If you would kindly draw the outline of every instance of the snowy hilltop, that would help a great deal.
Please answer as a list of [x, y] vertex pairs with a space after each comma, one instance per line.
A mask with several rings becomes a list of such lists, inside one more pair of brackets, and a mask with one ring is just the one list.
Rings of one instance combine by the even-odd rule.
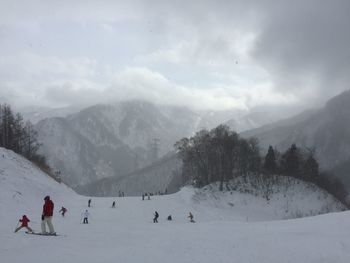
[[[255, 262], [263, 263], [300, 262], [348, 262], [350, 245], [349, 212], [334, 213], [318, 216], [289, 220], [280, 220], [292, 216], [286, 215], [284, 205], [289, 201], [289, 209], [302, 212], [316, 211], [320, 212], [325, 204], [331, 211], [340, 211], [343, 207], [330, 196], [309, 185], [296, 182], [293, 189], [295, 197], [284, 198], [285, 192], [275, 192], [270, 195], [269, 200], [259, 195], [258, 190], [249, 192], [250, 187], [243, 188], [238, 184], [227, 184], [223, 192], [218, 192], [216, 183], [197, 190], [187, 186], [174, 195], [152, 196], [150, 200], [139, 197], [128, 197], [92, 198], [91, 207], [88, 207], [88, 197], [79, 196], [64, 185], [56, 182], [23, 158], [10, 151], [0, 148], [0, 243], [0, 253], [2, 262], [48, 262], [67, 262], [86, 263], [99, 262], [106, 263], [119, 261], [124, 262]], [[22, 230], [17, 233], [13, 232], [17, 222], [25, 213], [30, 220], [29, 225], [34, 231], [39, 231], [42, 206], [46, 195], [50, 195], [55, 205], [53, 223], [58, 236], [54, 237], [29, 235]], [[89, 224], [82, 224], [82, 212], [89, 210]], [[64, 218], [58, 212], [62, 205], [68, 209]], [[154, 224], [152, 220], [155, 210], [159, 213], [158, 223]], [[195, 223], [191, 223], [188, 217], [190, 211], [194, 215]], [[173, 221], [165, 220], [171, 214]], [[113, 200], [117, 205], [112, 208]]]

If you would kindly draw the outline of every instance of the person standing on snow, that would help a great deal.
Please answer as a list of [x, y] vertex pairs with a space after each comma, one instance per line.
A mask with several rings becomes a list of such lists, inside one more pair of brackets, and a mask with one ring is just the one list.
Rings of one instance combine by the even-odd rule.
[[90, 215], [91, 214], [87, 211], [89, 210], [85, 210], [85, 213], [84, 211], [82, 215], [83, 217], [83, 224], [88, 224], [88, 219]]
[[88, 207], [91, 207], [91, 199], [89, 199], [88, 202]]
[[15, 233], [19, 231], [20, 229], [24, 227], [28, 229], [27, 230], [30, 232], [34, 232], [33, 231], [28, 225], [28, 221], [29, 222], [31, 221], [26, 217], [28, 216], [24, 215], [21, 217], [23, 218], [18, 221], [21, 222], [21, 226], [20, 226], [14, 231]]
[[115, 208], [116, 203], [114, 202], [116, 201], [113, 201], [112, 206], [112, 208]]
[[41, 224], [42, 234], [47, 234], [46, 229], [46, 224], [48, 225], [49, 229], [49, 234], [55, 234], [54, 228], [52, 224], [52, 219], [54, 208], [54, 204], [50, 198], [50, 196], [47, 196], [44, 198], [45, 202], [43, 206], [42, 220]]
[[154, 216], [153, 222], [156, 223], [158, 223], [158, 220], [157, 220], [159, 217], [159, 215], [157, 211], [155, 211]]

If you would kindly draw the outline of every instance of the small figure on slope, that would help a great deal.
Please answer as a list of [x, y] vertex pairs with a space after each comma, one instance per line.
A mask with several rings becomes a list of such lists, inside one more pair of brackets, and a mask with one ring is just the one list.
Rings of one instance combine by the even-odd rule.
[[194, 217], [192, 213], [190, 212], [189, 211], [189, 216], [188, 217], [190, 220], [190, 222], [195, 223], [194, 218], [193, 220]]
[[112, 208], [115, 208], [116, 203], [114, 202], [116, 201], [113, 201], [112, 206]]
[[88, 202], [88, 207], [91, 207], [91, 199], [89, 199]]
[[30, 221], [27, 217], [26, 215], [23, 215], [21, 219], [18, 221], [21, 222], [21, 226], [19, 226], [19, 227], [15, 229], [15, 233], [19, 231], [21, 228], [25, 227], [28, 231], [32, 233], [33, 231], [28, 225], [28, 224]]
[[84, 211], [82, 215], [83, 217], [83, 224], [88, 224], [88, 219], [90, 215], [91, 214], [87, 211], [89, 210], [85, 210], [85, 213]]
[[158, 223], [158, 220], [157, 220], [159, 217], [159, 215], [157, 211], [155, 211], [154, 216], [153, 222], [156, 223]]
[[43, 206], [42, 219], [41, 225], [42, 233], [43, 234], [47, 234], [46, 229], [46, 224], [48, 225], [49, 229], [49, 234], [53, 235], [54, 234], [55, 234], [54, 228], [52, 224], [52, 219], [54, 208], [54, 204], [50, 198], [50, 196], [47, 196], [44, 198], [45, 202]]
[[167, 218], [168, 221], [172, 221], [172, 216], [170, 214]]
[[66, 212], [67, 212], [67, 209], [66, 208], [62, 206], [61, 210], [59, 212], [61, 213], [62, 217], [64, 217]]

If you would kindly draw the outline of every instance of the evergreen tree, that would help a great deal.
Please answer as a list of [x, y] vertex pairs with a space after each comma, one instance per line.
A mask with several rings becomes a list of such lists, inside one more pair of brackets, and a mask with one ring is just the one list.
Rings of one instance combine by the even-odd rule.
[[319, 177], [319, 165], [311, 152], [308, 157], [303, 164], [302, 171], [304, 180], [309, 181], [316, 183]]
[[281, 168], [283, 173], [289, 176], [294, 176], [292, 177], [300, 178], [301, 168], [301, 156], [299, 150], [296, 146], [295, 144], [292, 144], [290, 148], [282, 155], [281, 164]]
[[265, 157], [264, 168], [264, 169], [268, 174], [272, 174], [276, 173], [277, 169], [277, 166], [275, 152], [272, 146], [270, 145], [267, 153]]

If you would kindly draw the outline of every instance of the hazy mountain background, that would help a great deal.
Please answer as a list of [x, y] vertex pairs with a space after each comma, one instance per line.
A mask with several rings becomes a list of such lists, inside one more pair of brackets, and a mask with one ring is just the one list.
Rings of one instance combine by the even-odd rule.
[[259, 139], [262, 150], [266, 150], [270, 144], [280, 151], [285, 151], [293, 142], [298, 146], [308, 148], [315, 151], [316, 157], [319, 162], [321, 169], [333, 170], [335, 174], [341, 178], [347, 185], [348, 189], [350, 188], [349, 172], [350, 164], [350, 91], [347, 91], [329, 100], [323, 108], [316, 110], [312, 110], [306, 111], [294, 117], [242, 133], [243, 137], [249, 137], [253, 136]]
[[266, 154], [266, 150], [270, 144], [280, 151], [284, 151], [293, 143], [314, 150], [321, 169], [334, 170], [350, 188], [350, 182], [347, 178], [347, 171], [350, 161], [350, 90], [330, 99], [323, 108], [308, 110], [283, 120], [281, 116], [290, 116], [291, 111], [268, 108], [257, 108], [249, 111], [239, 110], [213, 111], [195, 111], [185, 107], [161, 105], [139, 100], [119, 102], [112, 104], [101, 104], [82, 109], [74, 108], [50, 109], [32, 109], [24, 114], [25, 118], [37, 121], [38, 139], [42, 143], [41, 152], [46, 156], [50, 166], [61, 173], [62, 180], [82, 193], [113, 195], [120, 190], [132, 195], [145, 191], [159, 192], [169, 188], [174, 169], [178, 169], [179, 161], [174, 158], [162, 157], [174, 150], [174, 143], [184, 137], [190, 136], [201, 129], [210, 129], [224, 123], [245, 137], [255, 137], [259, 139], [262, 155]]

